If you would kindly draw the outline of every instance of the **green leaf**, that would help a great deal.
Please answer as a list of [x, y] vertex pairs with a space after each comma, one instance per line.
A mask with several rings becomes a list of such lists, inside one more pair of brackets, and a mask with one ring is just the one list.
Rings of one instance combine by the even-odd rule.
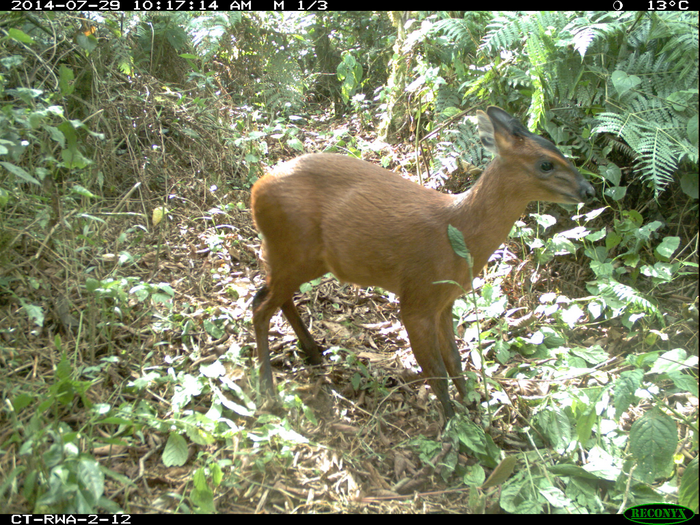
[[35, 400], [34, 396], [27, 394], [18, 394], [12, 401], [12, 407], [14, 411], [18, 413], [22, 411], [26, 407]]
[[615, 186], [604, 189], [604, 194], [609, 197], [616, 201], [621, 200], [626, 194], [627, 187], [623, 186]]
[[607, 206], [603, 206], [605, 207], [598, 208], [581, 215], [577, 215], [572, 217], [573, 220], [577, 220], [583, 216], [584, 222], [588, 222], [594, 219], [604, 212], [607, 208]]
[[699, 393], [698, 380], [690, 375], [678, 372], [672, 372], [668, 374], [668, 375], [674, 383], [674, 384], [679, 390], [688, 392], [697, 398]]
[[212, 463], [209, 468], [210, 468], [211, 481], [215, 486], [219, 486], [223, 480], [224, 477], [224, 473], [221, 467], [218, 463]]
[[297, 138], [293, 137], [287, 140], [287, 145], [294, 149], [298, 151], [303, 151], [304, 149], [303, 143]]
[[469, 250], [466, 245], [462, 232], [450, 224], [448, 226], [448, 237], [451, 245], [455, 253], [460, 257], [466, 260], [470, 267], [473, 267], [473, 259]]
[[592, 365], [597, 365], [609, 359], [609, 353], [599, 345], [593, 345], [589, 347], [571, 347], [571, 353], [582, 358]]
[[81, 32], [76, 35], [76, 41], [79, 46], [89, 53], [90, 53], [97, 47], [98, 43], [97, 39], [92, 35], [86, 35]]
[[0, 162], [0, 164], [17, 177], [21, 179], [25, 182], [34, 183], [32, 184], [40, 185], [40, 182], [32, 176], [22, 168], [8, 162]]
[[571, 500], [565, 496], [564, 492], [557, 488], [548, 484], [547, 486], [540, 486], [539, 492], [547, 501], [551, 505], [558, 508], [568, 508], [571, 503]]
[[166, 444], [162, 457], [163, 462], [166, 467], [176, 466], [180, 466], [184, 465], [188, 457], [187, 442], [183, 437], [175, 433], [171, 433]]
[[533, 478], [516, 475], [507, 481], [503, 486], [499, 502], [501, 507], [507, 512], [513, 513], [524, 512], [529, 512], [536, 513], [542, 511], [542, 504], [539, 503], [537, 494], [533, 492], [537, 488], [533, 486]]
[[595, 445], [589, 450], [588, 457], [588, 462], [583, 465], [583, 469], [587, 472], [594, 475], [600, 479], [611, 481], [616, 480], [622, 472], [617, 458], [597, 445]]
[[8, 31], [8, 36], [14, 40], [26, 44], [32, 45], [36, 42], [28, 35], [22, 31], [18, 29], [14, 28], [10, 28]]
[[634, 75], [629, 75], [625, 72], [620, 70], [615, 70], [611, 76], [612, 83], [621, 98], [627, 91], [628, 91], [633, 89], [641, 83], [641, 79]]
[[656, 373], [660, 374], [680, 371], [689, 367], [696, 366], [698, 361], [696, 356], [691, 356], [689, 359], [687, 353], [683, 348], [676, 348], [661, 354], [655, 362], [649, 371], [649, 373]]
[[585, 239], [590, 242], [595, 242], [601, 239], [606, 236], [606, 228], [601, 228], [600, 230], [596, 232], [592, 232], [585, 236]]
[[627, 409], [631, 403], [635, 400], [635, 392], [640, 387], [644, 374], [643, 370], [635, 369], [637, 370], [625, 371], [621, 373], [614, 386], [614, 394], [615, 418], [618, 420]]
[[645, 265], [641, 267], [641, 273], [651, 278], [656, 282], [671, 282], [675, 273], [678, 269], [680, 263], [676, 263], [672, 264], [660, 262], [656, 262], [653, 266]]
[[362, 383], [362, 376], [357, 372], [356, 371], [350, 379], [351, 384], [354, 390], [359, 391]]
[[[690, 118], [686, 127], [686, 131], [689, 139], [691, 143], [698, 147], [699, 127], [699, 118], [697, 114], [696, 114]], [[697, 181], [697, 173], [696, 176]]]
[[[512, 474], [516, 464], [517, 458], [514, 454], [503, 459], [500, 463], [493, 471], [486, 482], [481, 481], [483, 483], [482, 489], [497, 486], [503, 484]], [[483, 474], [483, 469], [481, 471]]]
[[204, 489], [196, 489], [192, 490], [189, 496], [197, 512], [203, 514], [211, 514], [216, 512], [216, 509], [214, 501], [214, 494], [208, 487]]
[[159, 283], [158, 286], [158, 290], [163, 293], [171, 297], [171, 298], [175, 296], [175, 292], [173, 288], [167, 283]]
[[576, 465], [562, 463], [560, 464], [552, 465], [547, 469], [556, 476], [573, 477], [585, 479], [596, 480], [600, 478], [594, 474], [587, 471], [581, 467]]
[[570, 422], [568, 418], [563, 412], [553, 409], [549, 409], [539, 413], [536, 420], [543, 436], [547, 438], [556, 450], [562, 451], [568, 448], [572, 440], [572, 430]]
[[44, 129], [48, 131], [51, 139], [58, 143], [62, 147], [60, 148], [65, 148], [65, 137], [63, 133], [57, 128], [53, 126], [44, 125]]
[[633, 424], [630, 430], [630, 451], [637, 465], [635, 473], [641, 479], [646, 482], [652, 482], [657, 478], [667, 474], [671, 466], [678, 439], [676, 425], [673, 419], [659, 410], [654, 409], [645, 414]]
[[[34, 106], [34, 100], [40, 97], [45, 91], [38, 89], [18, 87], [14, 89], [8, 89], [7, 92], [17, 97], [30, 106]], [[30, 117], [34, 113], [30, 113]]]
[[663, 258], [670, 259], [673, 254], [678, 248], [680, 244], [680, 237], [670, 236], [664, 238], [662, 242], [656, 249], [656, 253]]
[[102, 282], [93, 278], [87, 278], [85, 282], [85, 285], [88, 292], [94, 292], [101, 287]]
[[685, 173], [681, 178], [680, 182], [682, 191], [687, 195], [692, 198], [697, 199], [699, 198], [699, 188], [698, 179], [699, 181], [698, 173]]
[[73, 193], [86, 197], [91, 198], [95, 197], [95, 195], [87, 189], [80, 185], [76, 184], [71, 187], [71, 193]]
[[45, 318], [43, 309], [39, 305], [35, 305], [30, 303], [22, 302], [23, 308], [27, 314], [28, 318], [34, 322], [38, 326], [43, 326], [44, 320]]
[[95, 216], [85, 213], [81, 213], [77, 215], [78, 217], [83, 218], [102, 223], [106, 223], [106, 221], [105, 220]]
[[91, 507], [94, 508], [104, 493], [104, 475], [100, 468], [99, 464], [93, 457], [82, 457], [78, 464], [77, 475], [81, 486], [90, 498]]
[[638, 238], [645, 240], [649, 240], [654, 232], [655, 232], [664, 225], [661, 221], [653, 221], [649, 223], [640, 227], [635, 234]]
[[554, 216], [547, 214], [536, 214], [530, 214], [542, 228], [546, 229], [556, 224], [556, 219]]
[[593, 426], [594, 426], [597, 420], [597, 416], [594, 407], [590, 407], [576, 420], [576, 428], [577, 438], [580, 443], [587, 443], [591, 436]]
[[487, 452], [485, 434], [482, 428], [470, 421], [466, 420], [462, 420], [454, 426], [456, 432], [456, 436], [462, 444], [475, 454], [486, 454]]
[[74, 78], [74, 74], [72, 70], [64, 65], [61, 65], [59, 71], [59, 85], [60, 91], [62, 95], [69, 95], [73, 93], [75, 86], [73, 83]]
[[698, 459], [698, 455], [688, 463], [688, 464], [683, 474], [679, 488], [678, 503], [689, 508], [696, 514], [699, 512], [698, 485], [699, 476]]
[[478, 464], [471, 466], [466, 468], [466, 472], [463, 477], [463, 483], [468, 486], [477, 487], [483, 484], [485, 479], [485, 472], [482, 466]]
[[613, 164], [609, 164], [601, 170], [601, 173], [605, 178], [608, 181], [614, 186], [618, 186], [620, 182], [622, 176], [621, 169], [617, 165]]
[[615, 231], [610, 231], [606, 237], [605, 247], [608, 251], [614, 248], [619, 245], [622, 240], [622, 236]]

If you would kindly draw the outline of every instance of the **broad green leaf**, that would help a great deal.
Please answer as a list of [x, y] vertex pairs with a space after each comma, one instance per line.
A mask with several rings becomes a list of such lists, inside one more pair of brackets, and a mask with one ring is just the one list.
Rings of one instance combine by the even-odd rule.
[[184, 465], [188, 457], [188, 449], [186, 440], [178, 434], [171, 432], [163, 452], [162, 459], [165, 467], [180, 466]]
[[455, 253], [460, 257], [466, 260], [469, 266], [473, 266], [473, 259], [470, 252], [467, 247], [462, 232], [450, 224], [448, 226], [448, 236], [451, 245]]
[[615, 381], [614, 392], [615, 418], [619, 419], [629, 406], [635, 399], [634, 394], [641, 384], [644, 374], [643, 370], [636, 369], [635, 370], [625, 371], [621, 373], [619, 378]]
[[664, 238], [662, 242], [656, 249], [657, 254], [666, 259], [670, 259], [673, 254], [678, 248], [680, 244], [680, 237], [670, 236]]
[[627, 92], [633, 89], [642, 82], [640, 78], [635, 75], [628, 75], [625, 71], [617, 70], [612, 73], [611, 78], [613, 85], [618, 93], [619, 96], [621, 97]]
[[36, 42], [28, 35], [19, 29], [15, 28], [10, 28], [7, 32], [9, 37], [19, 42], [26, 44], [32, 45]]
[[637, 465], [635, 473], [641, 479], [647, 482], [653, 482], [656, 478], [667, 474], [671, 466], [678, 439], [676, 424], [672, 418], [659, 410], [653, 409], [645, 414], [634, 423], [630, 430], [630, 451]]
[[32, 184], [40, 185], [40, 183], [37, 179], [32, 176], [22, 168], [11, 163], [7, 162], [0, 162], [0, 164], [17, 177], [21, 179], [25, 182], [34, 183]]
[[[681, 188], [685, 194], [692, 198], [697, 199], [699, 198], [699, 194], [698, 173], [687, 173], [682, 176], [680, 182], [681, 184]], [[696, 120], [697, 123], [697, 117]]]
[[680, 504], [689, 508], [697, 514], [699, 511], [698, 488], [699, 471], [698, 464], [698, 455], [688, 463], [688, 464], [683, 474], [679, 488], [678, 501]]

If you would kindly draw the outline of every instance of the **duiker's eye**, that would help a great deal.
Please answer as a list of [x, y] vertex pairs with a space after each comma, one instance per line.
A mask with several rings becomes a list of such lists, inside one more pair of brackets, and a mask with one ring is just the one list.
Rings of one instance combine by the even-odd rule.
[[540, 168], [542, 172], [548, 173], [554, 170], [554, 166], [552, 162], [548, 161], [542, 161], [540, 165]]

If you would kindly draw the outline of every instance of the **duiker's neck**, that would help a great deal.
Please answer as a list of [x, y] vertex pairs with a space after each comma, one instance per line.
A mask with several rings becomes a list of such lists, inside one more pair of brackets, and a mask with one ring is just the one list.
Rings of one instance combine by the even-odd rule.
[[473, 186], [466, 192], [456, 196], [453, 211], [452, 224], [462, 231], [466, 244], [474, 259], [473, 275], [477, 276], [491, 255], [506, 239], [514, 223], [524, 212], [529, 202], [507, 178], [504, 170], [500, 167], [501, 160], [497, 158], [491, 162]]

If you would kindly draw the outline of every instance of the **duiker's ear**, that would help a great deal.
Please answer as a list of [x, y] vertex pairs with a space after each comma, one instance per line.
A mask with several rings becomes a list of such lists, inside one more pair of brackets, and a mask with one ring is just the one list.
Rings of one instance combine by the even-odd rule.
[[484, 112], [479, 110], [477, 113], [479, 137], [485, 149], [496, 155], [498, 154], [498, 150], [496, 146], [494, 134], [494, 127], [488, 115]]
[[493, 124], [496, 132], [502, 131], [517, 136], [527, 136], [531, 134], [523, 124], [519, 120], [500, 108], [495, 106], [491, 106], [487, 108], [487, 113]]
[[501, 151], [514, 146], [514, 140], [526, 137], [529, 133], [520, 122], [505, 111], [495, 106], [489, 106], [486, 112], [478, 111], [477, 115], [479, 126], [479, 136], [482, 143], [486, 149], [496, 155]]

